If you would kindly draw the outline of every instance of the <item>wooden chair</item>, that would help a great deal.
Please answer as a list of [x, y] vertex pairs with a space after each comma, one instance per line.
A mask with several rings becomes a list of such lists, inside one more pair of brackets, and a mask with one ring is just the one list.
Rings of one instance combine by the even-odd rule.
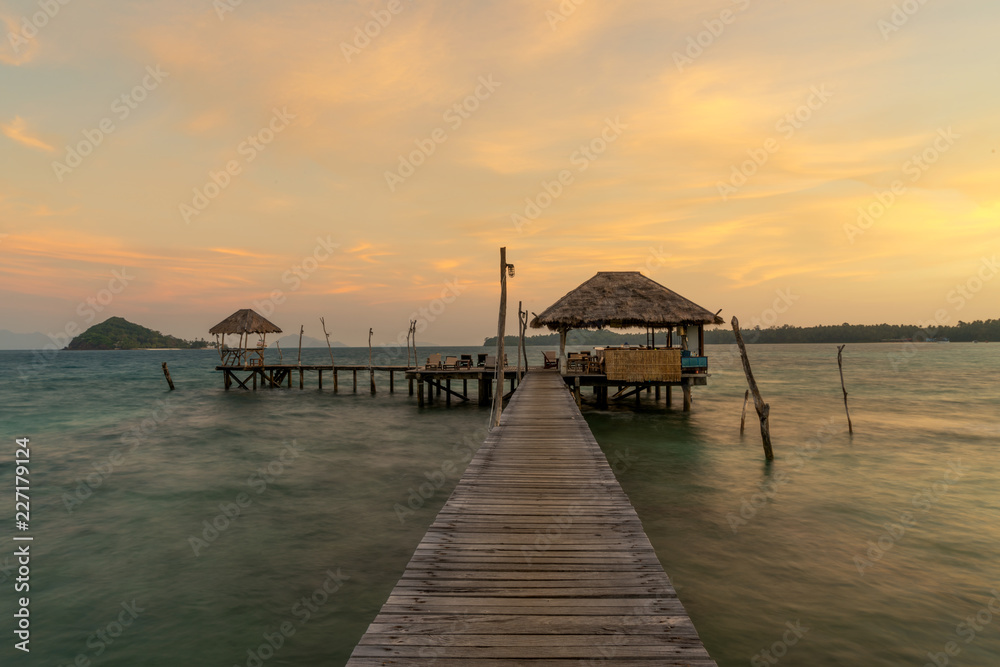
[[472, 356], [469, 354], [462, 354], [456, 368], [461, 368], [472, 369]]
[[550, 368], [556, 368], [558, 365], [558, 357], [556, 351], [544, 351], [543, 354], [544, 363], [543, 367], [547, 369]]
[[441, 368], [442, 362], [440, 353], [434, 353], [428, 357], [424, 368], [431, 369], [437, 369]]
[[458, 362], [458, 358], [455, 356], [447, 356], [442, 364], [442, 368], [452, 370], [456, 369]]
[[484, 361], [483, 368], [490, 370], [496, 370], [496, 355], [486, 355]]

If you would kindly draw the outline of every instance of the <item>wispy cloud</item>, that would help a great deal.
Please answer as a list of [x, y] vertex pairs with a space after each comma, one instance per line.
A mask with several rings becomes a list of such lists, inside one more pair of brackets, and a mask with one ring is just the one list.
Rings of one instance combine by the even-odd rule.
[[29, 134], [27, 122], [21, 116], [16, 116], [13, 120], [8, 123], [0, 125], [0, 130], [6, 136], [12, 140], [28, 147], [47, 152], [54, 152], [55, 149], [49, 144], [38, 138]]

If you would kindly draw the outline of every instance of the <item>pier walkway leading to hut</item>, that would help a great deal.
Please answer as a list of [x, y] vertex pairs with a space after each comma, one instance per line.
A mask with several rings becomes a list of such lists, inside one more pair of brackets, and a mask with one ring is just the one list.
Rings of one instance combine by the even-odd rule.
[[492, 430], [416, 550], [397, 585], [352, 654], [348, 667], [395, 665], [568, 665], [593, 660], [610, 665], [671, 665], [714, 666], [656, 556], [636, 514], [558, 372], [532, 370], [514, 394], [498, 428]]

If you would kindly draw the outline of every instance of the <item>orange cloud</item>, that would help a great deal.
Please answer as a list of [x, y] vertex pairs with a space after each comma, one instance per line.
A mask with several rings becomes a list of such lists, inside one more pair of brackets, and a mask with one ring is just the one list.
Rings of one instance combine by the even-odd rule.
[[26, 146], [47, 152], [52, 152], [55, 150], [52, 146], [37, 138], [28, 134], [28, 129], [27, 122], [18, 115], [9, 123], [0, 125], [0, 130], [6, 136], [14, 141]]

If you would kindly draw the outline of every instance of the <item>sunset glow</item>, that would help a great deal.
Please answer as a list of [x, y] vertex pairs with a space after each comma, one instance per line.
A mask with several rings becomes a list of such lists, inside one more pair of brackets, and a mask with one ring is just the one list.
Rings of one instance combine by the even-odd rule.
[[[518, 300], [537, 313], [598, 271], [637, 270], [712, 310], [750, 323], [784, 294], [796, 299], [775, 324], [919, 323], [944, 310], [952, 322], [998, 317], [1000, 228], [1000, 131], [997, 127], [1000, 5], [982, 0], [943, 3], [843, 2], [764, 3], [751, 0], [616, 3], [576, 0], [305, 2], [66, 2], [48, 16], [37, 2], [9, 0], [0, 4], [0, 302], [0, 330], [51, 333], [88, 324], [85, 304], [114, 280], [125, 284], [95, 320], [114, 315], [190, 339], [239, 308], [255, 307], [284, 329], [320, 337], [319, 316], [325, 317], [334, 339], [362, 345], [371, 326], [377, 343], [395, 341], [413, 316], [447, 293], [446, 307], [428, 317], [422, 339], [443, 344], [474, 344], [495, 332], [500, 245], [518, 270], [508, 284], [513, 330]], [[969, 298], [948, 298], [960, 286]]]

